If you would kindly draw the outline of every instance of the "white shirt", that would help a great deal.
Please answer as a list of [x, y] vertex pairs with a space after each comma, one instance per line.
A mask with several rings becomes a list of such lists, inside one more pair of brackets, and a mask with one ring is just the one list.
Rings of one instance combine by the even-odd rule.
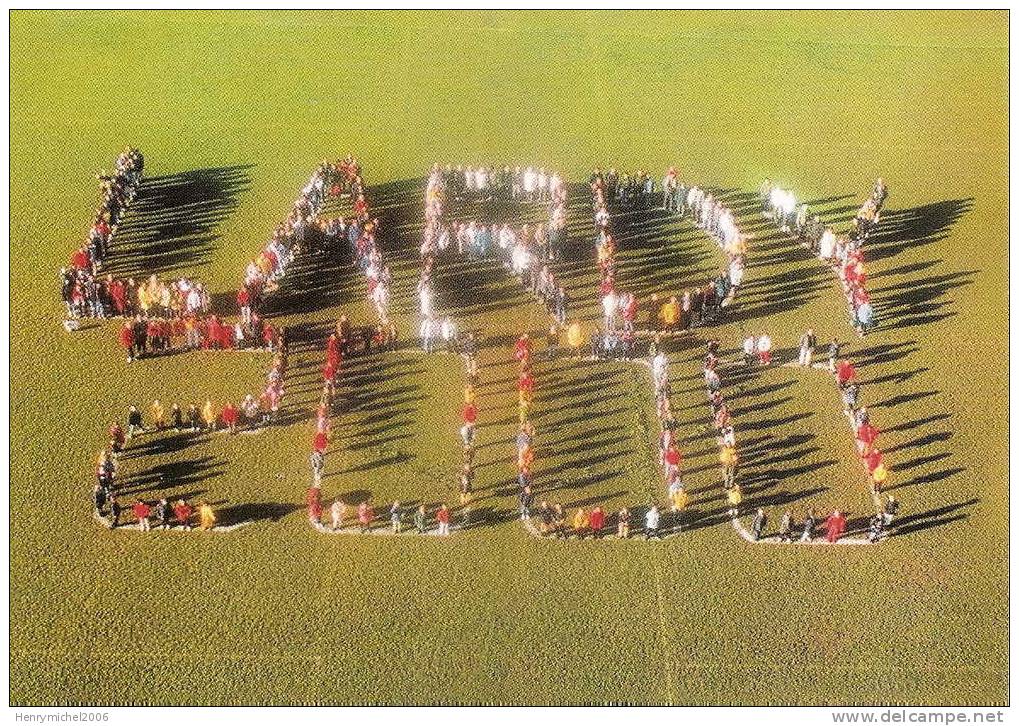
[[602, 302], [604, 315], [607, 319], [613, 316], [618, 308], [618, 297], [613, 293], [609, 293], [608, 295], [604, 296]]

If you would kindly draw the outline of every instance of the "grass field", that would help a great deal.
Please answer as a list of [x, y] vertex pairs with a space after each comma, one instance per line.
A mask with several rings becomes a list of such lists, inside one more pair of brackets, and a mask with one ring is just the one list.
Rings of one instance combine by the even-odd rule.
[[[1007, 701], [1007, 16], [1004, 12], [718, 13], [328, 13], [14, 12], [11, 17], [11, 703], [570, 703], [615, 701], [684, 704], [1003, 703]], [[320, 159], [360, 156], [396, 274], [396, 318], [406, 336], [412, 330], [424, 173], [433, 161], [545, 164], [580, 182], [595, 165], [661, 172], [673, 163], [689, 181], [749, 192], [767, 175], [839, 217], [860, 204], [878, 175], [892, 187], [885, 226], [866, 252], [882, 325], [872, 336], [849, 343], [905, 509], [899, 533], [880, 547], [749, 547], [721, 517], [711, 434], [705, 424], [697, 339], [669, 347], [696, 510], [708, 525], [664, 542], [539, 542], [510, 518], [442, 540], [324, 536], [309, 528], [302, 512], [315, 385], [326, 325], [344, 310], [363, 320], [363, 278], [338, 260], [304, 261], [274, 302], [274, 315], [296, 331], [286, 425], [249, 437], [214, 436], [159, 446], [127, 463], [157, 490], [206, 497], [254, 525], [220, 536], [149, 536], [101, 529], [88, 512], [92, 462], [110, 421], [136, 402], [235, 398], [259, 386], [268, 360], [259, 354], [192, 354], [126, 364], [109, 325], [65, 334], [56, 273], [85, 232], [96, 195], [93, 176], [129, 144], [140, 147], [165, 192], [129, 214], [112, 258], [120, 274], [192, 273], [229, 299], [249, 258], [262, 246]], [[359, 408], [339, 417], [324, 493], [453, 501], [460, 361], [406, 349], [354, 364]], [[651, 437], [656, 425], [645, 368], [564, 363], [538, 368], [539, 485], [563, 505], [641, 503], [661, 493]], [[750, 504], [776, 497], [864, 513], [868, 502], [830, 380], [770, 370], [730, 388], [740, 440], [753, 443]], [[486, 329], [481, 414], [483, 506], [498, 514], [513, 507], [511, 336], [546, 326], [546, 315], [495, 267], [445, 262], [438, 282], [439, 307]], [[745, 285], [727, 322], [708, 332], [735, 349], [746, 330], [767, 330], [786, 349], [811, 325], [822, 340], [852, 335], [832, 275], [748, 210], [742, 222], [754, 230]], [[697, 229], [650, 214], [628, 220], [620, 253], [622, 285], [645, 295], [702, 281], [721, 261], [715, 246]], [[585, 315], [594, 315], [593, 249], [581, 239], [562, 273]], [[577, 238], [589, 223], [581, 194], [570, 209]]]

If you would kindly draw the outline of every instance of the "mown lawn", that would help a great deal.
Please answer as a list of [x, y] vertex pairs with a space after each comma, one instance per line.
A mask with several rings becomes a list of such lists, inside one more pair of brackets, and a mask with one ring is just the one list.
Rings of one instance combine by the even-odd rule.
[[[1003, 13], [217, 13], [14, 12], [11, 19], [11, 702], [18, 703], [601, 703], [1003, 703], [1007, 684], [1007, 264], [1007, 16]], [[396, 278], [396, 316], [405, 338], [413, 329], [424, 173], [434, 161], [544, 164], [580, 183], [594, 165], [660, 172], [675, 163], [686, 180], [726, 189], [734, 201], [769, 175], [835, 219], [846, 219], [881, 174], [892, 188], [884, 225], [866, 252], [882, 325], [871, 337], [849, 343], [905, 509], [897, 535], [880, 547], [810, 548], [750, 547], [723, 521], [698, 363], [707, 333], [734, 351], [745, 333], [766, 331], [785, 349], [809, 326], [823, 339], [852, 337], [831, 274], [745, 207], [740, 222], [753, 233], [746, 283], [724, 324], [668, 346], [699, 528], [664, 542], [538, 542], [513, 519], [514, 368], [507, 361], [513, 336], [545, 328], [548, 318], [497, 265], [442, 263], [437, 305], [483, 330], [479, 502], [491, 523], [448, 539], [330, 537], [310, 530], [301, 511], [324, 332], [343, 310], [363, 322], [363, 280], [338, 255], [305, 260], [274, 302], [274, 317], [296, 331], [286, 423], [256, 436], [190, 438], [129, 460], [150, 490], [204, 497], [257, 521], [231, 534], [183, 536], [106, 531], [89, 513], [92, 462], [110, 422], [135, 402], [236, 398], [260, 386], [268, 360], [259, 354], [191, 354], [126, 364], [109, 324], [65, 334], [55, 274], [85, 231], [96, 192], [93, 178], [128, 143], [145, 150], [148, 172], [173, 190], [129, 213], [131, 230], [112, 251], [119, 274], [194, 274], [229, 301], [248, 259], [261, 247], [321, 158], [361, 157]], [[456, 422], [463, 374], [458, 358], [403, 349], [351, 364], [357, 390], [340, 415], [323, 485], [325, 495], [434, 502], [455, 500]], [[567, 506], [641, 504], [662, 493], [654, 463], [654, 414], [644, 367], [562, 361], [537, 366], [538, 482], [542, 495]], [[747, 504], [783, 501], [862, 513], [868, 504], [832, 384], [825, 378], [772, 369], [728, 387], [753, 486]], [[671, 294], [706, 278], [722, 261], [713, 243], [687, 224], [644, 213], [627, 222], [619, 255], [622, 287]], [[582, 318], [597, 315], [587, 200], [580, 186], [569, 206], [576, 244], [561, 271]]]

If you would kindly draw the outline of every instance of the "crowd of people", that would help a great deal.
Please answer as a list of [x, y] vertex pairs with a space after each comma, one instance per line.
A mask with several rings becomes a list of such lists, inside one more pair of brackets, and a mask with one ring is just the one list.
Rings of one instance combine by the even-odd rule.
[[[135, 438], [144, 434], [183, 433], [209, 433], [220, 431], [235, 434], [244, 431], [256, 431], [277, 421], [284, 394], [284, 380], [288, 363], [286, 336], [284, 329], [274, 342], [274, 355], [266, 375], [266, 385], [260, 395], [247, 394], [238, 404], [232, 401], [216, 403], [209, 398], [202, 402], [181, 405], [176, 402], [169, 404], [157, 399], [149, 404], [146, 415], [137, 405], [129, 406], [126, 426], [115, 420], [108, 430], [109, 442], [107, 447], [100, 451], [97, 469], [97, 481], [92, 494], [96, 514], [105, 520], [112, 529], [118, 527], [126, 513], [118, 498], [116, 475], [121, 454]], [[149, 530], [153, 516], [159, 528], [167, 528], [177, 523], [190, 529], [192, 515], [196, 511], [184, 499], [170, 506], [165, 499], [154, 505], [140, 499], [131, 504], [131, 511], [141, 530]], [[210, 505], [202, 503], [197, 510], [201, 529], [211, 529], [216, 521]], [[172, 510], [173, 518], [165, 514]]]
[[153, 316], [174, 317], [207, 313], [210, 307], [210, 295], [202, 283], [184, 277], [174, 280], [159, 280], [155, 274], [140, 282], [132, 278], [122, 279], [111, 276], [78, 275], [79, 269], [73, 267], [61, 269], [61, 294], [68, 318], [72, 320], [83, 318], [107, 318], [140, 315], [144, 317]]
[[[202, 285], [186, 278], [165, 282], [154, 275], [142, 282], [98, 276], [113, 230], [141, 180], [142, 155], [132, 149], [118, 159], [116, 173], [104, 179], [103, 202], [87, 244], [72, 257], [71, 268], [60, 271], [68, 317], [125, 317], [118, 337], [130, 360], [181, 348], [202, 349], [267, 348], [275, 353], [264, 392], [238, 403], [173, 405], [152, 401], [147, 422], [138, 408], [131, 407], [126, 428], [115, 422], [110, 429], [110, 445], [100, 453], [93, 499], [96, 513], [114, 527], [122, 525], [127, 507], [118, 500], [116, 477], [120, 454], [133, 438], [147, 431], [239, 431], [271, 424], [280, 410], [287, 359], [286, 336], [260, 317], [261, 301], [273, 291], [295, 256], [324, 240], [345, 238], [368, 281], [368, 299], [379, 321], [356, 331], [344, 315], [328, 338], [311, 453], [312, 483], [307, 492], [307, 513], [314, 526], [342, 531], [349, 512], [361, 532], [370, 532], [381, 519], [397, 534], [412, 520], [412, 531], [448, 535], [455, 515], [449, 506], [408, 508], [395, 501], [379, 516], [369, 499], [350, 506], [338, 498], [330, 504], [325, 525], [320, 483], [331, 434], [331, 417], [345, 355], [394, 345], [398, 335], [389, 315], [391, 275], [377, 242], [378, 221], [370, 216], [359, 164], [353, 157], [319, 166], [263, 252], [248, 265], [237, 298], [241, 318], [233, 325], [210, 313], [210, 297]], [[454, 254], [480, 260], [494, 254], [549, 310], [560, 327], [567, 327], [568, 295], [550, 268], [565, 244], [565, 185], [560, 175], [533, 168], [434, 166], [428, 180], [419, 285], [422, 347], [428, 352], [442, 348], [464, 357], [465, 381], [459, 433], [463, 455], [458, 480], [462, 526], [470, 526], [477, 445], [478, 342], [472, 333], [461, 336], [453, 319], [435, 314], [432, 272], [438, 254]], [[647, 330], [653, 334], [649, 357], [659, 429], [658, 451], [667, 505], [607, 513], [600, 506], [567, 514], [560, 505], [534, 504], [533, 342], [526, 333], [516, 341], [513, 355], [518, 364], [518, 433], [515, 439], [519, 514], [543, 536], [630, 537], [631, 519], [642, 519], [645, 539], [659, 538], [663, 520], [671, 517], [678, 532], [691, 498], [685, 488], [666, 358], [660, 337], [714, 319], [732, 299], [742, 280], [747, 245], [731, 210], [702, 188], [685, 184], [671, 167], [661, 182], [662, 209], [690, 219], [715, 238], [729, 260], [726, 268], [704, 287], [662, 301], [655, 294], [648, 303]], [[634, 293], [616, 290], [616, 246], [609, 208], [649, 209], [658, 198], [653, 177], [643, 172], [624, 174], [596, 169], [590, 178], [603, 317], [590, 340], [595, 357], [634, 357], [639, 305]], [[761, 189], [762, 210], [786, 233], [793, 233], [837, 270], [854, 311], [854, 322], [862, 336], [873, 324], [861, 249], [878, 222], [887, 191], [881, 178], [845, 236], [835, 235], [789, 193], [766, 182]], [[869, 527], [870, 541], [880, 540], [899, 509], [898, 501], [881, 493], [889, 472], [876, 442], [878, 432], [859, 400], [859, 386], [852, 364], [841, 358], [837, 340], [829, 347], [829, 359], [869, 482], [876, 510]], [[721, 390], [719, 340], [708, 343], [703, 369], [729, 517], [740, 517], [743, 497], [737, 478], [739, 460], [732, 417]], [[547, 204], [549, 221], [517, 228], [474, 221], [449, 222], [449, 209], [454, 203], [494, 201]], [[141, 530], [178, 526], [211, 529], [217, 521], [210, 505], [162, 499], [157, 502], [133, 501], [128, 508]], [[836, 542], [846, 532], [846, 513], [836, 510], [821, 521], [810, 508], [799, 526], [790, 510], [783, 512], [778, 533], [780, 541], [811, 541], [823, 524], [827, 541]], [[748, 336], [743, 345], [744, 364], [768, 366], [772, 361], [772, 338], [764, 334]], [[352, 218], [320, 219], [320, 213], [330, 198], [349, 197], [355, 209]], [[799, 363], [810, 367], [817, 338], [809, 330], [801, 337]], [[765, 536], [768, 513], [758, 507], [750, 529], [755, 540]], [[559, 329], [553, 324], [547, 337], [550, 355], [559, 347]], [[568, 327], [568, 342], [577, 348], [579, 326]]]
[[[534, 351], [532, 339], [525, 333], [514, 343], [513, 358], [518, 364], [518, 433], [515, 441], [519, 516], [537, 536], [558, 538], [599, 539], [613, 535], [621, 540], [631, 537], [631, 524], [636, 515], [626, 506], [612, 514], [598, 504], [589, 510], [580, 505], [570, 514], [560, 504], [552, 504], [544, 498], [536, 507], [533, 480], [535, 428], [532, 415], [535, 385], [533, 370]], [[645, 539], [659, 538], [661, 511], [653, 502], [643, 514]]]
[[141, 184], [144, 166], [144, 157], [138, 149], [129, 148], [117, 156], [112, 173], [97, 175], [100, 185], [100, 200], [85, 240], [71, 255], [69, 266], [60, 269], [61, 294], [70, 320], [86, 317], [105, 317], [112, 308], [112, 301], [108, 300], [110, 279], [102, 280], [100, 273], [107, 259], [112, 239], [124, 212], [134, 199]]
[[796, 236], [801, 244], [829, 266], [838, 278], [847, 302], [852, 324], [861, 338], [877, 325], [876, 315], [867, 286], [867, 275], [863, 251], [864, 245], [879, 223], [882, 209], [889, 192], [883, 178], [878, 178], [870, 195], [855, 215], [849, 230], [844, 233], [836, 233], [832, 226], [823, 224], [818, 215], [810, 215], [807, 203], [797, 204], [792, 192], [777, 187], [767, 178], [759, 189], [762, 214], [774, 222], [783, 233]]
[[[326, 342], [326, 360], [322, 367], [322, 388], [317, 409], [310, 458], [312, 481], [306, 492], [306, 510], [309, 521], [313, 526], [324, 531], [341, 532], [348, 526], [348, 513], [360, 533], [370, 534], [379, 518], [370, 499], [364, 499], [355, 506], [348, 504], [339, 496], [329, 505], [328, 524], [323, 523], [322, 481], [326, 455], [332, 435], [331, 421], [338, 386], [342, 377], [344, 359], [358, 348], [358, 340], [352, 334], [352, 328], [346, 315], [342, 315]], [[444, 503], [431, 512], [423, 503], [410, 513], [397, 499], [388, 508], [388, 522], [392, 534], [401, 534], [409, 513], [413, 521], [413, 531], [426, 535], [434, 527], [440, 536], [449, 536], [453, 513]], [[464, 441], [465, 460], [464, 471], [470, 471], [473, 464], [473, 419], [469, 431], [460, 430]], [[372, 351], [371, 343], [365, 342], [361, 350], [362, 355]], [[469, 517], [469, 507], [462, 506], [465, 527]], [[375, 351], [384, 348], [387, 343], [382, 341], [375, 346]], [[468, 383], [468, 390], [473, 397], [473, 383]]]
[[437, 163], [431, 168], [430, 177], [439, 179], [448, 194], [448, 199], [458, 201], [496, 201], [542, 203], [550, 202], [558, 197], [565, 197], [566, 190], [563, 178], [555, 171], [532, 167], [508, 166], [498, 167], [481, 165], [477, 166], [458, 165], [454, 168], [451, 164], [441, 165]]
[[[172, 501], [165, 497], [156, 501], [127, 497], [118, 481], [121, 455], [135, 435], [147, 430], [143, 427], [140, 411], [133, 406], [129, 409], [127, 429], [115, 421], [110, 428], [110, 447], [100, 450], [96, 466], [96, 481], [92, 493], [92, 502], [96, 516], [112, 529], [131, 523], [132, 517], [138, 529], [145, 531], [178, 527], [189, 531], [195, 524], [195, 516], [200, 530], [211, 530], [217, 520], [211, 506], [203, 500], [195, 507], [184, 498]], [[165, 417], [161, 404], [156, 400], [152, 405], [160, 411], [157, 415]]]
[[[867, 408], [860, 403], [860, 384], [857, 379], [855, 366], [842, 356], [843, 344], [834, 338], [828, 346], [826, 368], [836, 381], [844, 412], [855, 438], [857, 452], [868, 478], [870, 494], [874, 504], [874, 514], [869, 518], [867, 538], [872, 543], [884, 539], [888, 527], [899, 512], [900, 503], [893, 495], [882, 499], [882, 489], [888, 477], [888, 468], [877, 444], [878, 428], [871, 422]], [[801, 523], [797, 523], [793, 510], [786, 509], [781, 518], [777, 535], [781, 542], [810, 542], [816, 537], [823, 525], [825, 541], [835, 543], [845, 534], [848, 522], [846, 512], [841, 509], [834, 510], [825, 517], [820, 517], [809, 507]], [[759, 347], [762, 336], [749, 336], [743, 343], [743, 365], [769, 365], [771, 361], [769, 339], [767, 359], [762, 356]], [[815, 366], [814, 357], [817, 341], [814, 331], [808, 328], [799, 339], [797, 364], [802, 367]], [[762, 538], [768, 523], [768, 513], [762, 508], [758, 508], [752, 521], [750, 533], [755, 541]], [[713, 392], [722, 386], [718, 375], [705, 366], [705, 377], [710, 398], [722, 396]], [[738, 516], [738, 504], [742, 497], [737, 493], [735, 506], [730, 511], [731, 516]], [[722, 460], [724, 469], [728, 456], [723, 449]], [[717, 405], [713, 402], [713, 413]]]
[[353, 201], [355, 217], [358, 225], [363, 225], [367, 218], [367, 207], [359, 162], [351, 156], [334, 163], [324, 159], [299, 194], [286, 218], [278, 225], [270, 241], [258, 255], [248, 263], [236, 297], [242, 320], [246, 321], [252, 313], [258, 311], [265, 297], [277, 289], [281, 278], [298, 255], [317, 246], [319, 240], [337, 238], [344, 230], [342, 220], [320, 220], [319, 216], [328, 199], [349, 196]]
[[654, 178], [642, 170], [632, 173], [625, 172], [621, 173], [613, 167], [603, 171], [599, 166], [592, 171], [588, 181], [592, 189], [597, 186], [603, 190], [606, 203], [613, 203], [624, 209], [631, 210], [652, 208], [655, 200], [655, 189]]
[[[701, 287], [685, 291], [666, 300], [654, 293], [646, 305], [646, 330], [652, 334], [675, 333], [718, 318], [722, 309], [730, 303], [743, 281], [747, 240], [737, 227], [733, 212], [700, 187], [685, 185], [674, 168], [670, 168], [662, 180], [662, 208], [683, 217], [689, 214], [693, 222], [715, 238], [727, 258], [727, 264], [716, 277]], [[606, 173], [596, 168], [590, 178], [595, 229], [595, 246], [600, 275], [598, 292], [602, 308], [602, 322], [592, 334], [592, 353], [599, 358], [632, 357], [641, 316], [639, 301], [633, 293], [617, 289], [616, 238], [613, 232], [610, 204], [617, 204], [624, 208], [650, 208], [657, 196], [653, 179], [644, 173], [618, 175], [613, 168]]]
[[[566, 187], [559, 175], [532, 168], [496, 171], [485, 167], [444, 167], [434, 164], [426, 186], [425, 223], [421, 247], [421, 274], [418, 286], [421, 340], [425, 350], [432, 350], [437, 341], [444, 341], [448, 347], [455, 338], [455, 322], [435, 314], [432, 276], [436, 258], [442, 254], [454, 254], [471, 259], [486, 259], [494, 255], [552, 314], [561, 326], [565, 325], [568, 313], [569, 296], [552, 270], [552, 262], [560, 258], [566, 241]], [[546, 204], [548, 221], [520, 227], [471, 220], [454, 223], [450, 219], [452, 206], [466, 202], [491, 200]]]
[[[675, 167], [669, 167], [663, 178], [663, 209], [673, 212], [682, 218], [687, 216], [699, 227], [713, 237], [726, 257], [727, 265], [707, 287], [713, 286], [714, 290], [702, 291], [701, 317], [713, 318], [732, 301], [744, 279], [747, 247], [747, 237], [738, 227], [735, 215], [731, 209], [709, 191], [696, 185], [688, 184], [681, 180]], [[684, 299], [683, 309], [685, 314], [689, 308]]]
[[141, 358], [185, 350], [230, 350], [255, 349], [275, 352], [282, 346], [281, 333], [269, 322], [256, 315], [252, 316], [246, 324], [239, 320], [231, 324], [216, 315], [202, 316], [187, 314], [179, 317], [139, 316], [125, 320], [118, 332], [118, 342], [125, 352], [129, 363]]

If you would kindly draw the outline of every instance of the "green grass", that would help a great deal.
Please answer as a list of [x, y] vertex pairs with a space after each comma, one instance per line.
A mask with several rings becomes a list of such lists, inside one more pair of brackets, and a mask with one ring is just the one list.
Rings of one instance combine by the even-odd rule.
[[[1007, 697], [1007, 475], [1006, 420], [1007, 16], [1003, 13], [326, 13], [14, 12], [11, 19], [11, 701], [19, 704], [86, 703], [628, 702], [651, 703], [1004, 703]], [[69, 335], [61, 331], [55, 272], [86, 229], [95, 195], [92, 175], [128, 143], [143, 148], [152, 177], [237, 164], [229, 190], [187, 189], [218, 202], [170, 210], [166, 254], [142, 266], [192, 274], [228, 294], [319, 159], [357, 153], [375, 190], [397, 276], [397, 321], [410, 332], [422, 193], [414, 183], [433, 161], [534, 161], [581, 180], [595, 164], [660, 171], [675, 162], [686, 179], [750, 191], [769, 175], [807, 199], [853, 195], [828, 206], [857, 205], [879, 174], [891, 184], [890, 210], [910, 210], [911, 223], [874, 247], [870, 283], [888, 324], [848, 350], [866, 362], [861, 373], [905, 509], [926, 526], [873, 548], [749, 547], [723, 522], [659, 544], [541, 542], [511, 521], [438, 540], [330, 537], [311, 531], [301, 514], [320, 346], [314, 336], [343, 309], [363, 320], [362, 279], [348, 268], [309, 269], [323, 295], [282, 291], [310, 339], [295, 349], [287, 425], [255, 437], [216, 437], [129, 464], [143, 468], [177, 463], [170, 491], [200, 492], [223, 506], [273, 505], [278, 516], [223, 536], [144, 536], [101, 530], [87, 512], [92, 462], [109, 422], [133, 403], [238, 396], [260, 386], [267, 359], [256, 355], [187, 355], [126, 365], [109, 325]], [[367, 375], [362, 403], [339, 416], [325, 494], [368, 491], [377, 499], [453, 500], [460, 361], [403, 351], [386, 354], [384, 376]], [[600, 498], [611, 508], [661, 493], [646, 432], [656, 430], [644, 369], [614, 365], [585, 368], [565, 364], [539, 367], [539, 479], [563, 505]], [[763, 477], [762, 493], [824, 491], [794, 506], [867, 506], [830, 382], [771, 370], [729, 392], [744, 424], [777, 422], [739, 435], [762, 449], [749, 473]], [[779, 347], [792, 345], [808, 325], [823, 339], [851, 334], [829, 273], [748, 214], [744, 224], [756, 227], [746, 284], [730, 322], [713, 331], [731, 348], [747, 329], [769, 331]], [[626, 239], [621, 248], [622, 280], [641, 292], [673, 292], [703, 279], [720, 261], [713, 244], [687, 226], [669, 223]], [[483, 351], [482, 428], [482, 505], [511, 508], [513, 395], [507, 343]], [[476, 305], [466, 322], [485, 325], [490, 342], [545, 325], [545, 317], [499, 271], [446, 265], [439, 306]], [[713, 444], [704, 430], [697, 343], [672, 348], [673, 374], [698, 512], [717, 510]], [[576, 257], [567, 271], [571, 291], [591, 297], [591, 259]]]

